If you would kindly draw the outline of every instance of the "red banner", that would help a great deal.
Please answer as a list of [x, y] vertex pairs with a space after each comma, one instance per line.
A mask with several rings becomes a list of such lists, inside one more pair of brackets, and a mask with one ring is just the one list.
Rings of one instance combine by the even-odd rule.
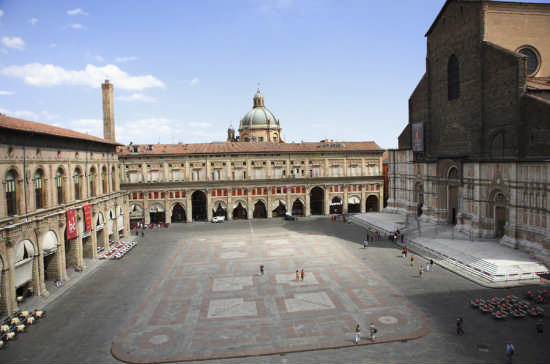
[[91, 230], [92, 229], [91, 214], [91, 209], [89, 204], [83, 206], [84, 216], [85, 226], [85, 230], [86, 232]]
[[78, 233], [77, 232], [77, 228], [75, 211], [74, 209], [70, 209], [66, 211], [67, 224], [66, 231], [66, 238], [68, 239], [72, 239], [76, 237], [77, 237]]

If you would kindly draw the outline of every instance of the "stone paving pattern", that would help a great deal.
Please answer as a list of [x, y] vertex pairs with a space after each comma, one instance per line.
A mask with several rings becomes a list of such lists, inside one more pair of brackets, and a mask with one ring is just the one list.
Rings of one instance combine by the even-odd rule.
[[[126, 362], [137, 363], [169, 362], [268, 354], [352, 346], [355, 326], [358, 322], [363, 329], [363, 338], [367, 338], [368, 324], [373, 321], [380, 331], [376, 342], [410, 339], [425, 335], [431, 330], [430, 320], [376, 274], [347, 251], [340, 248], [335, 238], [324, 235], [290, 233], [282, 230], [275, 233], [191, 239], [180, 242], [172, 258], [161, 271], [160, 275], [123, 330], [113, 343], [112, 352], [115, 357]], [[305, 279], [297, 281], [295, 270], [305, 268]], [[265, 274], [261, 276], [259, 268], [262, 263], [265, 267]], [[367, 344], [373, 341], [365, 339], [359, 343]]]

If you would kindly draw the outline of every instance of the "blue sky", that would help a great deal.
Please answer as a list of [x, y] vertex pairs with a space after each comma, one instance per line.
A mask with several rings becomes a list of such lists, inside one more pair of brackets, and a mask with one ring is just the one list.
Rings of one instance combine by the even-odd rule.
[[317, 141], [326, 138], [342, 141], [375, 141], [384, 148], [396, 147], [398, 134], [406, 124], [408, 99], [425, 70], [426, 43], [424, 35], [443, 5], [443, 0], [362, 1], [340, 0], [299, 0], [103, 1], [52, 1], [0, 0], [0, 112], [8, 115], [65, 127], [102, 137], [101, 82], [108, 77], [115, 86], [115, 118], [117, 141], [124, 143], [193, 143], [225, 140], [227, 127], [232, 124], [237, 130], [240, 118], [252, 107], [252, 98], [259, 84], [267, 106], [280, 120], [285, 141]]

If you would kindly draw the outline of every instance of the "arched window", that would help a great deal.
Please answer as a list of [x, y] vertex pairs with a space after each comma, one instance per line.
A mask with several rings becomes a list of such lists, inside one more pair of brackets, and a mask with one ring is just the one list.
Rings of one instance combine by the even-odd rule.
[[56, 179], [55, 183], [56, 183], [57, 196], [57, 200], [58, 204], [63, 204], [64, 202], [63, 180], [64, 176], [63, 169], [59, 168], [56, 173]]
[[12, 216], [18, 214], [17, 207], [17, 194], [16, 185], [17, 175], [15, 171], [12, 170], [7, 172], [6, 179], [6, 191], [7, 212], [8, 216]]
[[116, 191], [117, 190], [116, 185], [116, 168], [113, 166], [111, 174], [112, 182], [111, 190], [114, 191]]
[[38, 169], [35, 173], [33, 181], [35, 194], [35, 205], [36, 209], [39, 209], [44, 208], [44, 204], [43, 183], [44, 183], [43, 178], [43, 174], [42, 170]]
[[458, 58], [454, 55], [452, 55], [449, 60], [448, 65], [448, 100], [452, 100], [458, 98], [460, 94], [460, 82], [459, 67], [459, 63]]
[[89, 192], [92, 197], [96, 196], [96, 171], [94, 167], [93, 166], [90, 170], [89, 177]]
[[75, 200], [80, 200], [81, 198], [81, 190], [80, 177], [81, 173], [79, 168], [75, 168], [73, 175], [74, 190], [75, 196]]
[[102, 183], [102, 194], [108, 193], [107, 192], [107, 171], [105, 167], [104, 166], [101, 173]]

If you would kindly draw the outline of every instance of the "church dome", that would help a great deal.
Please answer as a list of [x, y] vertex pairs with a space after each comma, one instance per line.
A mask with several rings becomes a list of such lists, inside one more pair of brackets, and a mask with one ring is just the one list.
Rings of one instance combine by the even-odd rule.
[[279, 122], [275, 115], [268, 109], [264, 105], [264, 98], [259, 89], [254, 96], [254, 105], [252, 109], [245, 114], [240, 123], [240, 128], [246, 128], [269, 127], [279, 127]]

